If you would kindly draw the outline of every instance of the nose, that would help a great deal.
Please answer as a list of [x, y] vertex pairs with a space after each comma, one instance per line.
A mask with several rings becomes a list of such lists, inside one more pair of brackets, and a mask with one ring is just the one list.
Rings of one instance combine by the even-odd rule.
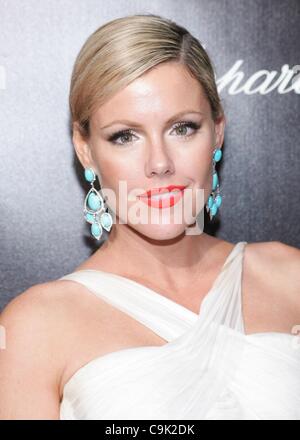
[[145, 173], [147, 177], [151, 177], [155, 175], [163, 176], [166, 175], [172, 175], [174, 172], [174, 163], [173, 161], [166, 151], [164, 146], [160, 144], [154, 146], [153, 144], [149, 146], [149, 156], [147, 160], [145, 165], [146, 169], [145, 168]]

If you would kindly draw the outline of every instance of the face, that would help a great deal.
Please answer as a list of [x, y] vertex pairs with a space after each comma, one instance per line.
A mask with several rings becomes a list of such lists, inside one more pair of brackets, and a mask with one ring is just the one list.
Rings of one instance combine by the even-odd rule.
[[[90, 136], [88, 140], [82, 139], [75, 125], [73, 139], [77, 155], [84, 168], [92, 167], [98, 177], [101, 187], [101, 195], [107, 198], [107, 204], [115, 214], [114, 228], [121, 224], [134, 229], [146, 237], [161, 240], [174, 238], [195, 225], [196, 216], [203, 208], [212, 188], [212, 160], [214, 148], [222, 148], [224, 132], [224, 117], [215, 123], [212, 119], [210, 105], [198, 81], [191, 76], [184, 66], [170, 62], [156, 66], [131, 83], [115, 95], [95, 112], [90, 119]], [[170, 185], [179, 185], [185, 187], [184, 191], [160, 201], [158, 196], [150, 199], [138, 196], [150, 190], [167, 187]]]

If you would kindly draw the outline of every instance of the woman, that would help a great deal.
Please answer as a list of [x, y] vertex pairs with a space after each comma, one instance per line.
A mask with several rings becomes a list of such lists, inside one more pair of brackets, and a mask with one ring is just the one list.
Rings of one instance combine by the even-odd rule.
[[[1, 351], [0, 417], [6, 419], [260, 419], [300, 418], [300, 350], [295, 337], [300, 324], [299, 250], [279, 242], [249, 243], [242, 241], [234, 244], [204, 233], [196, 222], [196, 217], [205, 207], [211, 219], [218, 213], [222, 200], [216, 167], [222, 156], [225, 122], [224, 112], [218, 95], [211, 61], [201, 44], [185, 29], [157, 15], [135, 15], [114, 20], [101, 27], [88, 38], [77, 58], [72, 75], [70, 97], [74, 146], [90, 188], [84, 202], [84, 216], [95, 239], [99, 241], [106, 229], [108, 238], [96, 252], [71, 273], [57, 280], [33, 286], [9, 303], [1, 314], [1, 325], [6, 328], [7, 348]], [[99, 180], [100, 190], [95, 185], [96, 176]]]

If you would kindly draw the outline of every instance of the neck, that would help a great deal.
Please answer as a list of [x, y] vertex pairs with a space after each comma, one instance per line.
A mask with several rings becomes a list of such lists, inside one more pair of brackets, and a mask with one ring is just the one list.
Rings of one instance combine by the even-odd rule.
[[114, 266], [118, 268], [122, 268], [122, 273], [129, 275], [133, 274], [136, 275], [141, 274], [142, 278], [151, 279], [151, 274], [155, 274], [155, 279], [159, 281], [161, 285], [180, 285], [184, 284], [189, 280], [193, 279], [194, 274], [205, 273], [211, 265], [211, 251], [214, 244], [219, 241], [203, 232], [197, 235], [187, 235], [184, 231], [181, 235], [171, 239], [159, 240], [148, 238], [126, 224], [122, 224], [116, 223], [110, 232], [109, 238], [105, 241], [97, 253], [99, 257], [103, 258], [107, 261], [111, 261]]

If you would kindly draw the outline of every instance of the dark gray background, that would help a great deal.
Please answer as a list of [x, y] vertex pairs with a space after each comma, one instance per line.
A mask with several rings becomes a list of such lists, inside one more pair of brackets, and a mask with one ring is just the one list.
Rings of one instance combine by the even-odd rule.
[[[91, 254], [99, 244], [90, 235], [89, 226], [83, 219], [83, 201], [90, 186], [83, 181], [83, 169], [75, 157], [68, 127], [68, 96], [71, 72], [76, 56], [88, 36], [101, 25], [117, 17], [139, 13], [155, 13], [172, 19], [189, 29], [204, 45], [212, 59], [218, 80], [228, 73], [239, 60], [243, 60], [239, 70], [244, 76], [240, 83], [241, 87], [257, 72], [264, 69], [277, 72], [273, 82], [279, 78], [283, 65], [290, 69], [300, 64], [300, 2], [295, 0], [243, 0], [166, 0], [162, 1], [50, 0], [0, 0], [0, 190], [0, 309], [12, 298], [34, 284], [49, 281], [70, 272]], [[292, 90], [282, 94], [278, 86], [268, 94], [239, 92], [234, 94], [228, 84], [220, 90], [227, 118], [223, 156], [219, 170], [221, 190], [223, 201], [217, 221], [206, 227], [206, 231], [234, 243], [241, 240], [252, 242], [277, 240], [300, 248], [299, 165], [299, 118], [300, 88], [298, 83], [297, 93]], [[261, 83], [261, 79], [254, 84], [253, 89]]]

